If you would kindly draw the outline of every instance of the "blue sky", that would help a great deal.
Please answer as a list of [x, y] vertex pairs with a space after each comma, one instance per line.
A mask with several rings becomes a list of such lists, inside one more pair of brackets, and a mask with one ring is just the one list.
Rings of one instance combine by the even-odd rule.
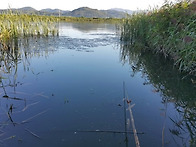
[[152, 9], [153, 8], [157, 6], [161, 6], [163, 4], [165, 0], [0, 0], [0, 9], [5, 9], [9, 7], [9, 6], [12, 8], [19, 8], [23, 7], [28, 6], [32, 7], [38, 10], [42, 9], [49, 8], [55, 9], [56, 8], [64, 10], [72, 10], [81, 7], [88, 7], [97, 9], [101, 9], [120, 8], [134, 10], [141, 9], [139, 10], [149, 9], [151, 5]]

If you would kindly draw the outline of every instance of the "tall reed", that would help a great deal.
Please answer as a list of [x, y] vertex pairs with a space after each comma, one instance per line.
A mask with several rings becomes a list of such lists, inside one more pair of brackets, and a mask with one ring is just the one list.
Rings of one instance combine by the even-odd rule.
[[58, 19], [54, 17], [45, 16], [29, 15], [25, 14], [21, 14], [13, 13], [10, 11], [10, 12], [3, 14], [0, 15], [0, 43], [1, 47], [8, 47], [10, 44], [14, 39], [18, 39], [19, 37], [36, 36], [43, 36], [54, 35], [58, 35], [58, 30], [57, 23]]
[[167, 2], [159, 9], [155, 9], [148, 12], [145, 12], [132, 15], [130, 18], [125, 19], [121, 29], [121, 41], [125, 43], [130, 44], [135, 48], [146, 50], [146, 49], [151, 50], [156, 53], [160, 53], [167, 57], [172, 58], [179, 69], [179, 70], [183, 71], [196, 75], [196, 15], [196, 1], [191, 1], [185, 0], [187, 1], [182, 1], [174, 4]]

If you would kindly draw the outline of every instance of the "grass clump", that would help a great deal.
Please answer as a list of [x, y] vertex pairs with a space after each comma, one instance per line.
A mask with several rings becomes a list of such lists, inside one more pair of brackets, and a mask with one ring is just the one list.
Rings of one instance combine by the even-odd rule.
[[164, 5], [159, 9], [152, 10], [152, 11], [135, 14], [128, 18], [124, 20], [121, 30], [121, 41], [127, 44], [131, 44], [135, 48], [146, 50], [151, 50], [156, 53], [160, 53], [167, 57], [173, 59], [175, 64], [179, 69], [181, 71], [187, 72], [190, 74], [196, 75], [196, 15], [196, 1], [189, 1], [185, 0], [187, 1], [182, 1], [174, 4], [170, 2], [166, 1]]
[[56, 27], [56, 26], [58, 19], [54, 17], [44, 16], [30, 15], [24, 14], [20, 14], [9, 12], [8, 13], [2, 14], [0, 16], [0, 47], [6, 49], [4, 48], [9, 48], [10, 44], [12, 44], [13, 40], [15, 40], [15, 41], [20, 37], [37, 36], [41, 36], [58, 35], [58, 27]]

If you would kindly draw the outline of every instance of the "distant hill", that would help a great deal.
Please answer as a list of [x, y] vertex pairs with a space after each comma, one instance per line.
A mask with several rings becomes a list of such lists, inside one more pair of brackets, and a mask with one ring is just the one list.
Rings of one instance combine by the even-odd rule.
[[86, 7], [81, 7], [72, 11], [68, 14], [69, 16], [78, 17], [107, 17], [107, 15], [103, 12], [99, 10], [95, 9], [93, 9]]
[[24, 12], [32, 12], [37, 11], [37, 10], [31, 7], [25, 7], [17, 9], [16, 10]]
[[[43, 9], [39, 11], [31, 7], [22, 7], [24, 8], [15, 9], [11, 9], [13, 12], [29, 14], [47, 15], [52, 15], [57, 16], [61, 15], [62, 16], [81, 17], [99, 18], [123, 18], [127, 16], [127, 12], [123, 11], [123, 8], [120, 12], [119, 8], [118, 10], [114, 9], [104, 10], [93, 9], [86, 7], [81, 7], [72, 11], [66, 11], [58, 9]], [[6, 12], [8, 10], [0, 10], [0, 13]]]
[[43, 15], [43, 12], [48, 15], [54, 15], [58, 16], [60, 11], [60, 15], [63, 16], [81, 17], [88, 17], [92, 18], [90, 17], [99, 18], [109, 18], [107, 17], [114, 18], [121, 18], [126, 17], [126, 13], [124, 12], [122, 12], [114, 10], [102, 10], [94, 9], [86, 7], [81, 7], [77, 9], [75, 9], [72, 11], [65, 11], [57, 9], [45, 9], [38, 11], [41, 12]]
[[119, 12], [123, 12], [128, 14], [132, 14], [136, 12], [136, 11], [125, 9], [117, 8], [113, 8], [108, 10], [114, 10]]
[[0, 13], [5, 13], [9, 11], [12, 11], [14, 13], [19, 13], [32, 14], [40, 14], [38, 13], [40, 12], [35, 9], [31, 7], [25, 7], [16, 9], [15, 8], [9, 9], [0, 9]]
[[47, 8], [49, 9], [43, 9], [39, 11], [40, 14], [45, 15], [53, 15], [58, 16], [60, 12], [61, 15], [64, 15], [70, 12], [71, 11], [65, 11], [58, 9], [53, 9]]
[[17, 9], [12, 9], [12, 11], [21, 13], [32, 14], [38, 14], [38, 11], [35, 9], [31, 7], [25, 7]]

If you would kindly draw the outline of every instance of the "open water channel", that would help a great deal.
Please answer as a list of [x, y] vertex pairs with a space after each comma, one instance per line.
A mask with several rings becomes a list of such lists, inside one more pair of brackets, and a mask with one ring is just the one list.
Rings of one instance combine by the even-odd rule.
[[[131, 108], [139, 142], [141, 147], [163, 147], [194, 146], [196, 143], [196, 89], [195, 78], [181, 74], [172, 66], [171, 62], [166, 60], [162, 57], [154, 56], [149, 53], [137, 53], [137, 51], [131, 51], [129, 46], [121, 44], [117, 35], [115, 25], [109, 24], [67, 23], [60, 24], [60, 35], [57, 37], [50, 37], [30, 38], [18, 41], [15, 49], [5, 52], [1, 51], [0, 66], [0, 146], [5, 147], [96, 147], [131, 147], [135, 146], [135, 142], [128, 104], [135, 106]], [[127, 99], [132, 101], [127, 103]]]

